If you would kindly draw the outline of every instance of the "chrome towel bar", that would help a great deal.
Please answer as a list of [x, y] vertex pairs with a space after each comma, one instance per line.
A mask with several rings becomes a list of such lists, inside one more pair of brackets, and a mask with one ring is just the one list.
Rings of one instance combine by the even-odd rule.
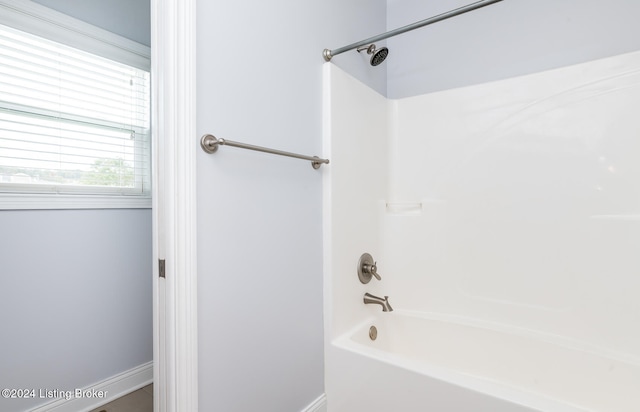
[[224, 145], [262, 152], [301, 159], [311, 161], [312, 167], [317, 170], [323, 164], [328, 164], [330, 160], [320, 158], [316, 156], [309, 156], [273, 149], [242, 143], [232, 141], [216, 137], [210, 134], [206, 134], [202, 136], [200, 143], [202, 148], [205, 152], [210, 154], [216, 152], [220, 145]]

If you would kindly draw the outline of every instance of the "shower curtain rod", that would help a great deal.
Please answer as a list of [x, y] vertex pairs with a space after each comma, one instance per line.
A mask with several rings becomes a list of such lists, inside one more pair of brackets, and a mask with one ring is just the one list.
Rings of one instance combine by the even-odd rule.
[[330, 61], [333, 56], [363, 46], [394, 36], [431, 24], [471, 11], [496, 3], [503, 0], [482, 0], [432, 17], [425, 19], [373, 37], [334, 50], [324, 49], [323, 56], [326, 61]]
[[273, 149], [228, 140], [216, 137], [210, 134], [206, 134], [202, 136], [200, 143], [202, 148], [205, 152], [210, 154], [216, 152], [220, 145], [224, 145], [262, 152], [301, 159], [311, 161], [311, 164], [314, 169], [318, 169], [323, 164], [328, 164], [330, 160], [320, 158], [316, 156], [309, 156]]

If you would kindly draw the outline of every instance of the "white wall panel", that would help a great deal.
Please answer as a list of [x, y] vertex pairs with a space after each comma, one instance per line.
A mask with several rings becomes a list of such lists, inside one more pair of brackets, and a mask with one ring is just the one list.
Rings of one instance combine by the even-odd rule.
[[392, 197], [402, 202], [420, 199], [423, 205], [420, 216], [387, 216], [390, 260], [398, 265], [392, 269], [396, 304], [419, 310], [451, 313], [484, 319], [570, 338], [601, 349], [638, 357], [640, 336], [633, 327], [639, 309], [635, 292], [639, 289], [637, 252], [640, 241], [640, 178], [638, 133], [640, 126], [635, 110], [640, 102], [640, 53], [632, 53], [545, 72], [399, 100], [395, 157], [390, 161], [393, 171]]

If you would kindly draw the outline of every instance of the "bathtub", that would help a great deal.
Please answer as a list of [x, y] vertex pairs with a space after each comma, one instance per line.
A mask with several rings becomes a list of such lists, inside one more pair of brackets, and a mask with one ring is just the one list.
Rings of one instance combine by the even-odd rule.
[[[332, 342], [328, 355], [336, 366], [330, 370], [328, 407], [329, 412], [389, 411], [478, 412], [515, 412], [534, 411], [557, 412], [640, 412], [640, 365], [636, 359], [628, 359], [555, 337], [461, 318], [397, 310], [371, 317]], [[377, 340], [371, 340], [369, 330], [372, 325], [377, 328]]]

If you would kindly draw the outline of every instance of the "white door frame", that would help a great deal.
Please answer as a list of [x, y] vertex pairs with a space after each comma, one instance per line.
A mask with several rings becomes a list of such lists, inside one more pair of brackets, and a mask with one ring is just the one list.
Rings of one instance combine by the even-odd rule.
[[[196, 0], [151, 0], [152, 155], [153, 163], [153, 245], [154, 267], [153, 295], [154, 339], [154, 412], [194, 412], [198, 410], [197, 302], [196, 219], [196, 150], [197, 146], [195, 114], [196, 106], [195, 34], [196, 12]], [[165, 279], [159, 278], [158, 259], [165, 260]]]

